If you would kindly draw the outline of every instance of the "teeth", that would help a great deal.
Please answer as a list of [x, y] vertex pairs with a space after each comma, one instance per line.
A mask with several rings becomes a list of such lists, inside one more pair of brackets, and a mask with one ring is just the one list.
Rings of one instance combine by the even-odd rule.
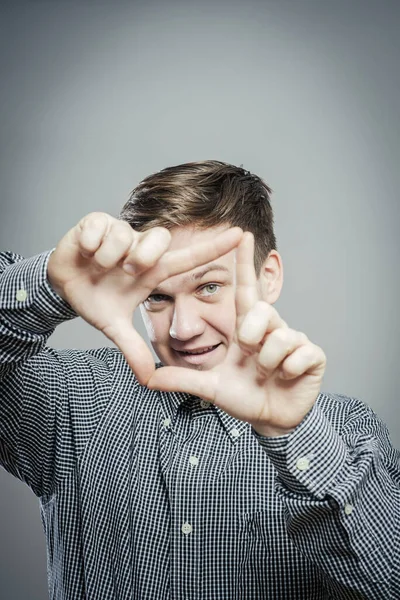
[[206, 352], [215, 347], [213, 346], [207, 348], [206, 349], [195, 352], [184, 352], [182, 353], [192, 355], [197, 354], [201, 354]]

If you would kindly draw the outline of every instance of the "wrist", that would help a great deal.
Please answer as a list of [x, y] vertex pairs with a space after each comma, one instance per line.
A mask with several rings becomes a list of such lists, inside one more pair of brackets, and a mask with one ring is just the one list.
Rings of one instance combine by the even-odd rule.
[[54, 248], [49, 257], [47, 265], [47, 279], [48, 283], [54, 292], [59, 296], [64, 299], [63, 293], [60, 286], [57, 285], [54, 264], [54, 259], [53, 257], [54, 253]]
[[256, 423], [257, 424], [252, 424], [252, 427], [257, 434], [263, 437], [279, 437], [287, 435], [293, 432], [295, 428], [286, 429], [264, 425]]

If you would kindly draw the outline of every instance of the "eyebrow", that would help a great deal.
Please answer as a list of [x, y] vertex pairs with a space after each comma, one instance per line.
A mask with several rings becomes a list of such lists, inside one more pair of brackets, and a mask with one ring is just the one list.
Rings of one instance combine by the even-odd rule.
[[[212, 263], [206, 266], [205, 268], [201, 270], [191, 274], [184, 277], [183, 283], [187, 283], [193, 281], [197, 281], [201, 279], [208, 273], [211, 271], [220, 271], [230, 273], [230, 270], [225, 266], [221, 264], [216, 263]], [[165, 295], [163, 291], [156, 287], [152, 292], [152, 294], [156, 294]]]

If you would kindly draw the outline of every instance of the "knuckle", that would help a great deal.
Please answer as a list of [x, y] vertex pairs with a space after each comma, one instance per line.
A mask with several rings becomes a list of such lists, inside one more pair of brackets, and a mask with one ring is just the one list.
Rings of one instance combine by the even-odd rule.
[[83, 226], [100, 225], [98, 224], [103, 225], [107, 223], [108, 223], [108, 217], [109, 217], [106, 213], [98, 212], [91, 212], [83, 218], [81, 222], [82, 222]]
[[108, 217], [105, 213], [91, 213], [82, 220], [79, 224], [78, 228], [85, 238], [87, 235], [91, 236], [95, 233], [102, 236], [106, 236], [110, 229], [111, 223]]
[[257, 313], [264, 313], [268, 315], [272, 313], [273, 307], [270, 305], [265, 301], [261, 300], [257, 300], [253, 308]]
[[120, 229], [119, 225], [112, 228], [112, 229], [108, 237], [112, 236], [113, 242], [122, 247], [127, 248], [131, 246], [133, 241], [133, 234], [124, 227]]
[[311, 348], [305, 347], [304, 353], [303, 354], [303, 358], [308, 366], [314, 366], [320, 362], [316, 354]]
[[258, 344], [253, 344], [250, 342], [244, 339], [238, 333], [237, 338], [237, 342], [240, 347], [241, 351], [246, 355], [249, 356], [255, 353], [258, 349]]
[[243, 348], [248, 348], [250, 349], [255, 347], [259, 340], [262, 336], [262, 333], [257, 333], [253, 331], [255, 330], [249, 331], [249, 324], [250, 326], [254, 325], [254, 319], [251, 319], [249, 315], [244, 322], [243, 320], [241, 325], [238, 329], [238, 340], [240, 344]]
[[128, 231], [135, 231], [133, 227], [126, 221], [122, 219], [116, 219], [116, 223], [121, 227], [127, 230]]
[[171, 239], [171, 234], [166, 228], [158, 227], [150, 229], [143, 241], [147, 244], [153, 244], [158, 247], [160, 246], [164, 246], [170, 243]]
[[126, 221], [117, 221], [116, 226], [117, 226], [120, 233], [120, 235], [122, 235], [126, 236], [126, 239], [130, 239], [131, 241], [137, 238], [138, 234]]
[[303, 357], [308, 361], [317, 361], [319, 355], [316, 351], [316, 348], [311, 344], [310, 344], [303, 346], [301, 350]]
[[286, 345], [290, 343], [292, 341], [293, 337], [293, 330], [281, 328], [278, 328], [273, 331], [272, 331], [270, 335], [275, 342], [277, 342], [282, 345]]
[[96, 266], [103, 270], [109, 268], [109, 262], [104, 254], [95, 253], [93, 257], [93, 260]]
[[262, 364], [261, 362], [257, 361], [256, 366], [256, 370], [259, 375], [263, 377], [267, 377], [270, 373], [271, 371], [272, 370], [268, 369], [267, 365]]
[[164, 227], [158, 226], [151, 229], [150, 232], [151, 233], [155, 235], [160, 235], [164, 236], [169, 239], [171, 239], [171, 235], [170, 231], [166, 228]]
[[156, 227], [148, 231], [139, 234], [140, 237], [134, 245], [130, 257], [129, 262], [134, 262], [140, 269], [147, 269], [155, 265], [159, 261], [171, 239], [171, 234], [166, 228]]
[[297, 332], [298, 338], [301, 343], [308, 343], [309, 341], [309, 339], [305, 333], [301, 332]]
[[152, 266], [156, 261], [151, 259], [147, 256], [140, 252], [135, 252], [132, 257], [131, 256], [129, 262], [134, 264], [141, 269], [146, 269]]

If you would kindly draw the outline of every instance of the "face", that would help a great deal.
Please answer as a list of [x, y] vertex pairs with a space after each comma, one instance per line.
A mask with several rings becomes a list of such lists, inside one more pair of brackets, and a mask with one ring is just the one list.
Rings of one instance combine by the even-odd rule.
[[[227, 254], [211, 262], [196, 268], [189, 272], [173, 276], [160, 284], [141, 306], [141, 312], [149, 338], [156, 353], [163, 365], [178, 366], [200, 370], [208, 370], [222, 361], [232, 340], [235, 327], [235, 249]], [[216, 234], [228, 228], [224, 226], [201, 230], [190, 227], [175, 227], [171, 231], [172, 240], [169, 249], [174, 251], [196, 243], [212, 240]]]

